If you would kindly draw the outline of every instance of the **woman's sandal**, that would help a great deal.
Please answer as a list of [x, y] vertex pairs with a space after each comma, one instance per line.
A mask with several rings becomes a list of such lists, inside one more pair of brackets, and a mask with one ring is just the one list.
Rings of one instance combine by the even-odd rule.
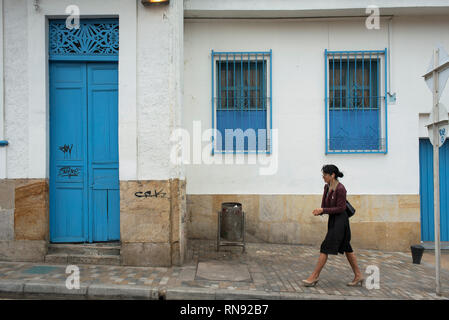
[[360, 283], [360, 286], [364, 286], [363, 285], [364, 278], [360, 278], [360, 279], [347, 283], [347, 286], [352, 286], [350, 287], [358, 286]]
[[303, 281], [305, 287], [314, 287], [317, 283], [320, 280], [318, 279], [315, 280], [311, 282], [310, 282], [306, 280], [302, 280], [302, 283]]

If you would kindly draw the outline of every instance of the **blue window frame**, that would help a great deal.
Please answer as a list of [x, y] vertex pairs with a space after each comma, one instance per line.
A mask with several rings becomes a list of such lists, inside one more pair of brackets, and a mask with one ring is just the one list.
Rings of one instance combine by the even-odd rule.
[[270, 153], [271, 149], [271, 70], [271, 60], [272, 54], [271, 50], [267, 52], [212, 52], [212, 128], [214, 129], [212, 154], [216, 152], [231, 153], [254, 153], [263, 152]]
[[386, 88], [386, 48], [385, 50], [365, 51], [325, 51], [325, 89], [326, 153], [387, 153], [387, 111]]

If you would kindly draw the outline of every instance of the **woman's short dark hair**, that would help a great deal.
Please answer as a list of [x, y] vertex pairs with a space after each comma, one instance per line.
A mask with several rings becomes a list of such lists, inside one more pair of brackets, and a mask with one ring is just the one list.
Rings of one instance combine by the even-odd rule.
[[338, 167], [332, 164], [328, 164], [330, 165], [324, 165], [321, 170], [324, 173], [331, 175], [334, 173], [336, 179], [340, 177], [340, 178], [344, 176], [342, 172], [339, 171]]

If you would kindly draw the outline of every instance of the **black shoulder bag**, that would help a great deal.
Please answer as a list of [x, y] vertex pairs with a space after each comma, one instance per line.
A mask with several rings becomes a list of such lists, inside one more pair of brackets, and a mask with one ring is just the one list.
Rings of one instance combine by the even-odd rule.
[[349, 201], [346, 200], [346, 212], [349, 218], [353, 216], [354, 215], [356, 210], [354, 208], [349, 202]]

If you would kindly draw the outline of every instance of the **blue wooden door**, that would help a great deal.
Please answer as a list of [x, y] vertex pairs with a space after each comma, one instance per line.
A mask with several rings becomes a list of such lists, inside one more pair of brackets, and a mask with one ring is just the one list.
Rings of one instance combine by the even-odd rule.
[[[433, 147], [428, 139], [420, 139], [419, 143], [420, 161], [420, 199], [421, 221], [421, 237], [422, 241], [434, 241], [434, 225], [433, 180]], [[449, 155], [449, 143], [447, 140], [439, 150], [440, 172], [440, 235], [441, 241], [449, 241]]]
[[118, 163], [118, 72], [116, 63], [97, 63], [88, 65], [87, 71], [88, 95], [88, 143], [89, 191], [90, 215], [93, 241], [119, 240], [119, 186]]
[[116, 63], [58, 62], [51, 62], [50, 67], [50, 241], [55, 242], [85, 242], [119, 240], [119, 189], [118, 166], [118, 72]]
[[88, 201], [87, 142], [87, 85], [86, 80], [87, 76], [86, 63], [51, 63], [50, 68], [50, 239], [54, 242], [83, 242], [88, 240]]

